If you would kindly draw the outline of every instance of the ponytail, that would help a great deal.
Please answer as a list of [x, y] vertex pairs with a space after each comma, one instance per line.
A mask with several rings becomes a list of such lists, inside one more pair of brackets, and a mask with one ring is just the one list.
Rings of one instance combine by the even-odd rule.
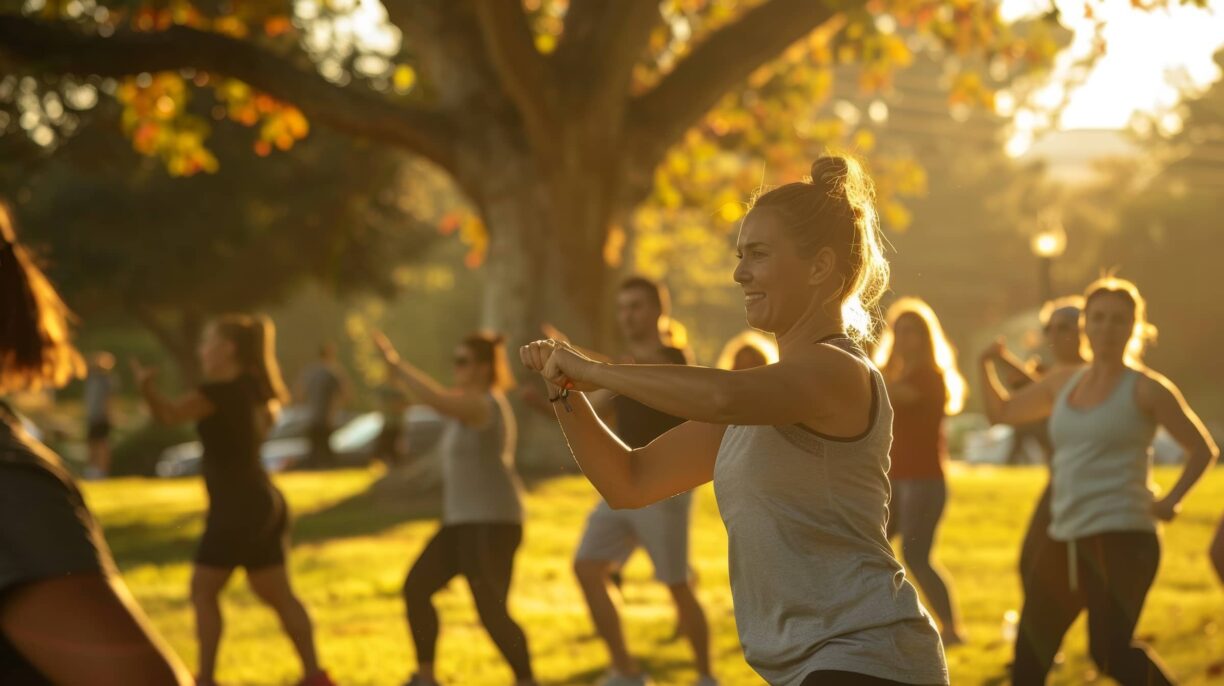
[[274, 412], [289, 399], [276, 356], [275, 327], [271, 319], [264, 315], [231, 314], [223, 316], [216, 321], [217, 332], [234, 345], [235, 356], [241, 368], [255, 379], [262, 399], [267, 402]]

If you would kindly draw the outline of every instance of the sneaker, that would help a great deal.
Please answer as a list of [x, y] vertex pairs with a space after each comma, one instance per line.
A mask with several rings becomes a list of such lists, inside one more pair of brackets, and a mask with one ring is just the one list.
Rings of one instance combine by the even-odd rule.
[[598, 686], [652, 686], [652, 683], [648, 676], [645, 672], [635, 675], [627, 675], [610, 669], [598, 684]]
[[694, 681], [694, 686], [719, 686], [719, 681], [711, 675], [704, 675], [699, 677], [695, 683]]
[[298, 682], [298, 686], [338, 686], [330, 677], [325, 670], [320, 670], [304, 678]]

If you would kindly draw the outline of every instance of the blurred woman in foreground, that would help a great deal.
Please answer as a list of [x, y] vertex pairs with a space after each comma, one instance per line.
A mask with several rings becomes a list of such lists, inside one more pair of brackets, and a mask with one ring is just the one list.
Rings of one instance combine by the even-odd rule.
[[[0, 401], [0, 684], [64, 684], [72, 686], [183, 685], [190, 683], [188, 672], [156, 633], [119, 576], [102, 533], [59, 457], [25, 432], [12, 409]], [[84, 372], [83, 360], [68, 340], [68, 309], [17, 240], [6, 207], [0, 208], [0, 394], [58, 387]]]

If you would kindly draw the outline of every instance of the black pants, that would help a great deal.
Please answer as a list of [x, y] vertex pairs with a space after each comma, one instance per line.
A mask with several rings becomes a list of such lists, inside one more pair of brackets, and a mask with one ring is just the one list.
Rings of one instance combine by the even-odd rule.
[[455, 576], [462, 575], [467, 579], [481, 622], [519, 680], [533, 679], [526, 638], [522, 630], [509, 615], [506, 606], [515, 554], [522, 537], [522, 525], [505, 523], [474, 523], [443, 526], [426, 546], [408, 574], [403, 590], [407, 608], [408, 621], [419, 663], [432, 664], [435, 660], [439, 624], [436, 611], [431, 602], [432, 595], [446, 586]]
[[329, 469], [336, 467], [336, 457], [331, 448], [330, 439], [333, 429], [328, 423], [315, 423], [309, 427], [307, 437], [309, 441], [310, 451], [305, 463], [309, 467], [319, 469]]
[[1029, 585], [1032, 578], [1033, 561], [1037, 550], [1046, 545], [1052, 543], [1048, 531], [1052, 519], [1051, 506], [1051, 486], [1047, 484], [1033, 512], [1023, 540], [1019, 561], [1019, 572], [1023, 589], [1027, 598]]
[[1088, 614], [1089, 651], [1099, 670], [1125, 686], [1163, 685], [1172, 683], [1159, 662], [1132, 636], [1146, 596], [1154, 580], [1160, 559], [1160, 545], [1156, 534], [1141, 532], [1108, 532], [1079, 539], [1074, 542], [1076, 563], [1076, 588], [1071, 588], [1069, 562], [1071, 544], [1052, 540], [1043, 541], [1034, 551], [1027, 593], [1016, 640], [1013, 682], [1016, 686], [1044, 683], [1065, 632], [1086, 607]]

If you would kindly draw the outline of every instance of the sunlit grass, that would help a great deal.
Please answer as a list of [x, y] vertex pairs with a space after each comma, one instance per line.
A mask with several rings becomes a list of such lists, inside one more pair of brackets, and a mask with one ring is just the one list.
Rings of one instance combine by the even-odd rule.
[[[294, 474], [277, 477], [297, 516], [292, 566], [295, 583], [314, 617], [322, 660], [341, 684], [400, 684], [414, 665], [399, 592], [406, 569], [435, 528], [436, 502], [378, 486], [375, 472], [348, 471], [324, 474]], [[971, 643], [948, 653], [954, 684], [1002, 683], [1011, 648], [1002, 641], [1001, 624], [1005, 611], [1021, 603], [1014, 567], [1021, 531], [1045, 477], [1041, 470], [974, 468], [954, 470], [950, 508], [937, 553], [954, 578]], [[510, 609], [528, 633], [536, 671], [545, 684], [584, 684], [592, 682], [606, 666], [605, 652], [594, 636], [569, 561], [595, 494], [581, 477], [566, 477], [533, 485], [528, 504], [530, 517], [517, 563]], [[201, 529], [205, 498], [201, 481], [121, 480], [85, 486], [90, 504], [100, 517], [129, 585], [174, 648], [193, 666], [195, 650], [187, 592], [191, 556]], [[1224, 591], [1213, 577], [1204, 552], [1224, 504], [1224, 471], [1216, 470], [1191, 496], [1180, 519], [1166, 529], [1161, 569], [1139, 628], [1185, 684], [1220, 683], [1206, 673], [1211, 663], [1224, 657]], [[223, 598], [226, 624], [219, 677], [228, 684], [288, 684], [300, 675], [295, 656], [272, 615], [238, 581]], [[726, 539], [708, 486], [696, 498], [692, 554], [712, 626], [716, 668], [725, 684], [761, 684], [743, 661], [736, 637], [726, 570]], [[659, 684], [688, 684], [695, 678], [686, 644], [671, 640], [675, 621], [666, 590], [652, 581], [649, 562], [638, 554], [627, 569], [625, 624], [630, 643]], [[444, 628], [439, 647], [440, 675], [447, 684], [511, 684], [512, 675], [479, 625], [465, 584], [457, 582], [436, 597]], [[1082, 684], [1097, 677], [1087, 656], [1082, 618], [1064, 643], [1066, 662], [1056, 670], [1052, 684]], [[1157, 477], [1166, 486], [1176, 478], [1175, 471], [1161, 470]]]

